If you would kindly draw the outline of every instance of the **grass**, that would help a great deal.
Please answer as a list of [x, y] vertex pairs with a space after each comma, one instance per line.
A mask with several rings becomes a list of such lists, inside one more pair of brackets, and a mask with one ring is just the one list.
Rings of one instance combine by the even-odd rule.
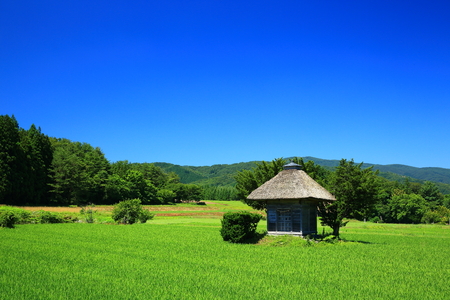
[[[18, 225], [16, 229], [0, 229], [0, 253], [2, 260], [0, 267], [0, 299], [253, 299], [257, 298], [272, 299], [447, 299], [450, 292], [448, 281], [450, 274], [448, 259], [450, 255], [450, 226], [423, 225], [376, 224], [351, 221], [342, 231], [342, 237], [349, 242], [317, 247], [301, 247], [297, 238], [283, 237], [271, 240], [266, 239], [258, 244], [232, 244], [222, 241], [219, 232], [221, 219], [217, 217], [168, 216], [156, 218], [145, 224], [123, 225], [91, 224], [37, 224]], [[216, 211], [222, 211], [236, 206], [222, 206], [218, 203]], [[264, 229], [265, 223], [261, 222], [259, 228]]]

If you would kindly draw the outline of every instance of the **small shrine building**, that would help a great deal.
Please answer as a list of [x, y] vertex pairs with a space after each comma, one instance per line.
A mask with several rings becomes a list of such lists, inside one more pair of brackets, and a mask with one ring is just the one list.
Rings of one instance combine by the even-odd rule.
[[291, 162], [285, 165], [283, 170], [274, 177], [253, 191], [246, 199], [257, 201], [265, 201], [267, 212], [267, 230], [269, 235], [297, 235], [299, 236], [317, 233], [317, 204], [321, 201], [336, 201], [334, 196], [310, 177], [307, 173], [302, 170], [300, 165]]

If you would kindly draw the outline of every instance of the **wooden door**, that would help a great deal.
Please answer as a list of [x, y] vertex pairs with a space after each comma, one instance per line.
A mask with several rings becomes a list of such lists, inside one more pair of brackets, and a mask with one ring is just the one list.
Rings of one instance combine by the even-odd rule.
[[292, 217], [291, 210], [287, 210], [283, 209], [284, 210], [278, 210], [277, 223], [277, 231], [289, 232], [292, 231]]

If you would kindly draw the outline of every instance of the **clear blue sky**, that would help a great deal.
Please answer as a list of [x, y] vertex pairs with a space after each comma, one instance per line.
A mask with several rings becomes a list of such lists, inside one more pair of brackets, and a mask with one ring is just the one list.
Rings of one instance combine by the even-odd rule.
[[357, 162], [384, 164], [398, 163], [419, 167], [450, 167], [450, 1], [196, 1], [37, 1], [1, 0], [0, 5], [0, 114], [15, 115], [21, 127], [28, 129], [34, 122], [46, 135], [84, 142], [100, 147], [110, 161], [127, 160], [134, 162], [167, 162], [184, 165], [212, 165], [295, 156], [312, 156], [327, 159], [353, 158]]

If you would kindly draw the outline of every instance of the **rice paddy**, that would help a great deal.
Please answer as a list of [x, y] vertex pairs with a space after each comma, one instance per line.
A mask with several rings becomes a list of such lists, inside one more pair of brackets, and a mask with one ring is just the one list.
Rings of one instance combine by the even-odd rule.
[[[298, 246], [293, 239], [282, 237], [274, 242], [262, 242], [255, 244], [231, 244], [223, 241], [219, 233], [221, 216], [187, 215], [193, 212], [177, 205], [175, 211], [180, 217], [158, 216], [144, 224], [124, 225], [75, 223], [71, 224], [33, 224], [19, 225], [14, 229], [0, 229], [0, 299], [253, 299], [257, 298], [268, 299], [447, 299], [450, 292], [449, 282], [450, 274], [450, 226], [426, 225], [402, 225], [350, 222], [342, 231], [342, 237], [349, 242], [317, 247]], [[222, 213], [226, 210], [241, 209], [236, 202], [227, 207], [219, 202], [205, 206], [213, 209], [202, 211]], [[261, 222], [259, 229], [265, 229], [265, 222]]]

